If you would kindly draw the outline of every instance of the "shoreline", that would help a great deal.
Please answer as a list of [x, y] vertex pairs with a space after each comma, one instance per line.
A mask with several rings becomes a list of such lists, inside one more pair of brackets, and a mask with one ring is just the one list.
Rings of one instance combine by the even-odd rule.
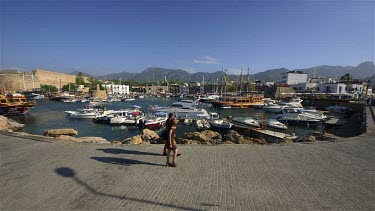
[[[143, 140], [136, 143], [132, 141], [136, 136], [131, 137], [126, 139], [122, 141], [113, 141], [111, 142], [101, 137], [76, 137], [63, 135], [60, 137], [48, 137], [48, 136], [32, 134], [23, 132], [16, 130], [22, 128], [21, 124], [6, 117], [7, 122], [13, 122], [19, 125], [15, 126], [11, 124], [7, 128], [3, 128], [0, 131], [1, 134], [5, 135], [18, 137], [25, 138], [38, 141], [50, 142], [59, 141], [65, 141], [75, 143], [94, 143], [99, 144], [122, 145], [141, 145], [158, 144], [162, 144], [159, 139], [158, 135], [154, 131], [150, 132], [148, 130], [146, 136], [148, 140]], [[334, 141], [338, 140], [356, 138], [365, 135], [374, 133], [375, 129], [374, 123], [375, 119], [375, 115], [374, 108], [368, 105], [365, 105], [363, 113], [364, 118], [365, 129], [364, 133], [359, 134], [355, 136], [346, 136], [348, 137], [337, 136], [333, 134], [327, 134], [326, 137], [333, 138]], [[239, 135], [243, 138], [248, 139], [253, 139], [250, 141], [245, 141], [242, 143], [239, 142], [235, 143], [230, 143], [223, 141], [219, 143], [212, 141], [213, 142], [207, 141], [201, 144], [198, 140], [187, 141], [180, 141], [184, 139], [183, 137], [179, 137], [176, 139], [180, 139], [177, 144], [186, 145], [210, 145], [235, 144], [260, 144], [271, 145], [276, 143], [266, 142], [265, 140], [257, 141], [253, 141], [257, 138], [251, 137], [247, 137], [243, 135]], [[323, 140], [308, 140], [308, 139], [302, 142], [284, 141], [278, 142], [275, 144], [296, 143], [304, 143], [327, 142]], [[192, 133], [185, 133], [184, 136], [185, 136]], [[195, 133], [200, 133], [198, 132], [192, 132]]]

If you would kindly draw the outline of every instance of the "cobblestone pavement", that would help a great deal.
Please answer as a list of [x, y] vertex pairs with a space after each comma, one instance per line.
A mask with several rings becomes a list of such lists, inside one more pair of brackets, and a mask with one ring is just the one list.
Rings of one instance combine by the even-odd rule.
[[183, 155], [178, 158], [178, 168], [165, 167], [165, 159], [161, 154], [163, 145], [133, 146], [82, 144], [54, 141], [40, 141], [0, 134], [0, 148], [1, 158], [0, 181], [1, 210], [375, 210], [375, 140], [373, 130], [365, 134], [354, 138], [343, 139], [337, 142], [316, 142], [311, 144], [259, 145], [182, 146], [178, 146]]

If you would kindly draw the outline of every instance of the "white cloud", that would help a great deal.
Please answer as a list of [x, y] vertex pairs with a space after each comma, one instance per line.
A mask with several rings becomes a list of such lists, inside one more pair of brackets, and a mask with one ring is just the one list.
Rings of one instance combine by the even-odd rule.
[[181, 67], [183, 68], [178, 68], [185, 71], [188, 71], [186, 72], [193, 74], [191, 73], [195, 73], [198, 71], [194, 68], [186, 67]]
[[197, 59], [193, 60], [193, 63], [198, 64], [220, 64], [220, 59], [214, 57], [208, 56], [203, 57], [205, 58]]

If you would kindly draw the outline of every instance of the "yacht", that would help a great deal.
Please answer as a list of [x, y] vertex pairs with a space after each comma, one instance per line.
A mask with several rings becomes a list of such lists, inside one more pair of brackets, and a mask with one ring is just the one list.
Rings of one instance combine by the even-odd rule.
[[143, 124], [145, 128], [152, 129], [159, 129], [165, 125], [166, 121], [168, 118], [167, 113], [163, 112], [157, 112], [152, 115], [149, 115], [144, 118], [144, 120], [142, 120], [142, 124]]
[[68, 113], [69, 118], [78, 119], [92, 119], [96, 118], [101, 115], [101, 114], [93, 109], [81, 109], [83, 110], [72, 111], [74, 112], [69, 111], [65, 113]]
[[209, 115], [207, 111], [204, 109], [198, 109], [194, 107], [194, 101], [193, 103], [189, 102], [185, 102], [177, 101], [179, 102], [175, 102], [170, 105], [166, 107], [162, 107], [154, 106], [149, 107], [149, 111], [153, 113], [161, 112], [166, 113], [174, 113], [175, 118], [184, 119], [198, 119], [200, 118], [209, 119]]
[[298, 124], [299, 123], [308, 123], [312, 124], [319, 123], [321, 120], [314, 115], [304, 112], [300, 109], [290, 108], [285, 108], [280, 112], [275, 115], [274, 118], [281, 122], [292, 123]]

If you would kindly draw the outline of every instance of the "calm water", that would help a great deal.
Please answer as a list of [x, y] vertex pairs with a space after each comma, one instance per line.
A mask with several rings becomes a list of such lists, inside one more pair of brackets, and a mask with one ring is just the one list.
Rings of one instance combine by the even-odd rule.
[[[25, 116], [17, 116], [9, 117], [26, 125], [22, 131], [33, 134], [38, 134], [42, 135], [46, 129], [67, 128], [72, 128], [78, 131], [78, 137], [87, 136], [96, 136], [105, 138], [109, 141], [122, 140], [139, 134], [138, 128], [133, 126], [112, 126], [104, 124], [96, 124], [90, 119], [72, 119], [68, 118], [64, 111], [69, 110], [74, 110], [83, 108], [86, 103], [67, 103], [52, 101], [38, 101], [36, 106], [30, 110], [29, 114]], [[149, 105], [167, 106], [178, 99], [172, 98], [144, 98], [129, 102], [114, 102], [106, 104], [105, 105], [108, 110], [112, 109], [117, 110], [129, 108], [133, 105], [137, 105], [142, 106], [142, 111], [146, 112]], [[263, 115], [263, 110], [259, 109], [220, 109], [216, 111], [223, 117], [232, 116], [249, 116]], [[310, 128], [302, 127], [290, 126], [286, 133], [295, 133], [300, 136], [305, 136], [310, 131], [320, 130], [321, 127]], [[181, 121], [178, 125], [176, 133], [177, 137], [186, 132], [196, 131], [193, 126], [184, 126]], [[210, 106], [210, 104], [202, 104], [197, 107], [200, 108], [204, 108], [210, 111], [214, 111]], [[272, 113], [267, 116], [272, 117]]]

